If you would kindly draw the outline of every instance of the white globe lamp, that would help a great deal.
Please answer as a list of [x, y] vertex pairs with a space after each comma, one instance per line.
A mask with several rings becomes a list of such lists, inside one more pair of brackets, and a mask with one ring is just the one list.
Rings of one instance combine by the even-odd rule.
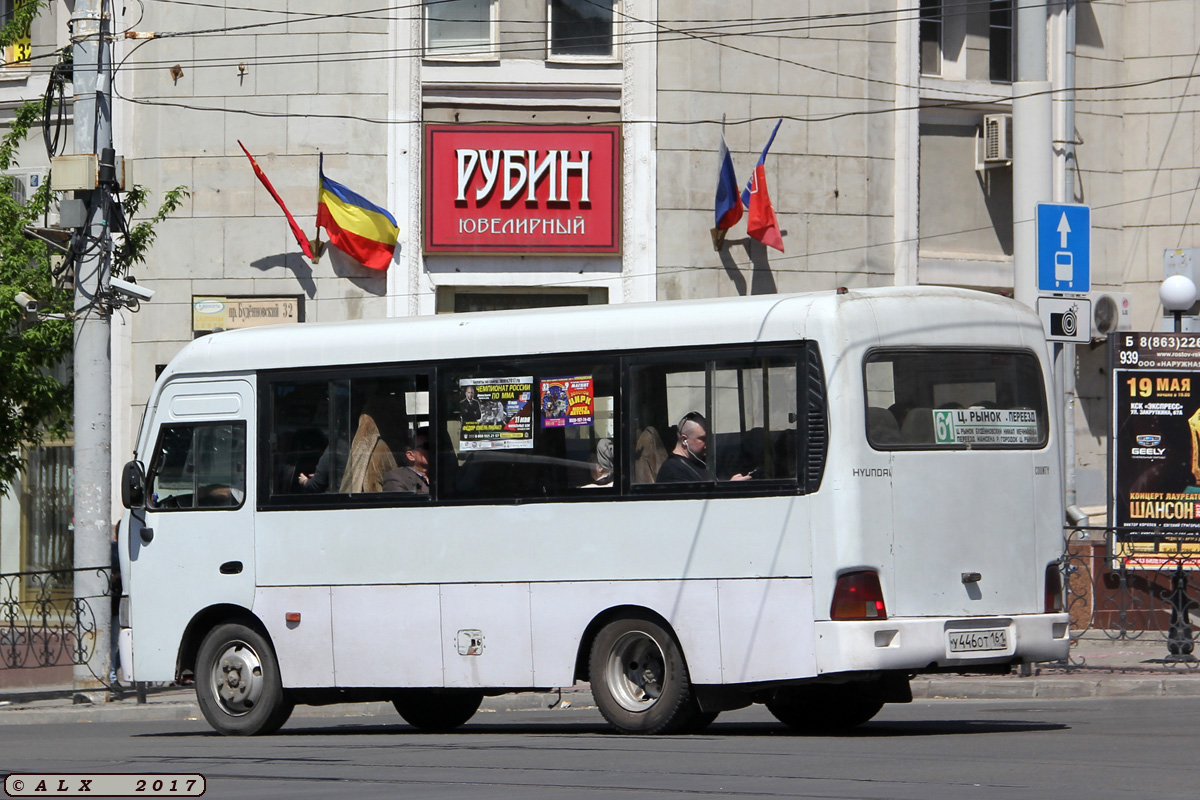
[[1197, 295], [1197, 287], [1191, 279], [1183, 275], [1175, 275], [1164, 280], [1160, 287], [1160, 301], [1165, 311], [1174, 313], [1175, 319], [1175, 331], [1180, 333], [1182, 326], [1182, 314], [1191, 308], [1196, 301]]

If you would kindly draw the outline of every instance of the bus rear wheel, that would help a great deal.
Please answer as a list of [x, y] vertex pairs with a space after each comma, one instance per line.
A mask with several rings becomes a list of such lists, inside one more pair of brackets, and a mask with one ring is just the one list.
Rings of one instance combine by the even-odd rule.
[[273, 733], [285, 723], [295, 706], [284, 691], [276, 658], [271, 645], [261, 633], [244, 624], [231, 622], [218, 625], [204, 638], [197, 655], [195, 680], [198, 703], [206, 719], [215, 730], [225, 735], [257, 735]]
[[589, 662], [590, 680], [594, 699], [603, 716], [619, 732], [627, 734], [683, 733], [701, 720], [701, 712], [692, 692], [689, 674], [682, 652], [673, 635], [652, 619], [638, 616], [616, 620], [603, 627], [594, 641]]
[[798, 730], [810, 732], [835, 732], [848, 730], [872, 719], [881, 709], [884, 704], [882, 689], [877, 682], [854, 682], [850, 683], [784, 687], [776, 690], [772, 698], [766, 701], [767, 708], [779, 721]]
[[391, 701], [402, 718], [413, 727], [426, 732], [447, 732], [463, 725], [475, 714], [483, 700], [483, 692], [468, 690], [409, 689], [400, 691]]

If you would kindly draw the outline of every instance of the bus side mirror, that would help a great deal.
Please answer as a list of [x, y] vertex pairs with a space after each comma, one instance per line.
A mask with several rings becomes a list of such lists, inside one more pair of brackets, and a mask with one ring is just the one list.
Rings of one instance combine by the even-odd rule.
[[123, 469], [121, 484], [121, 497], [123, 506], [127, 509], [138, 509], [144, 506], [145, 473], [140, 462], [136, 460], [132, 460], [125, 465]]

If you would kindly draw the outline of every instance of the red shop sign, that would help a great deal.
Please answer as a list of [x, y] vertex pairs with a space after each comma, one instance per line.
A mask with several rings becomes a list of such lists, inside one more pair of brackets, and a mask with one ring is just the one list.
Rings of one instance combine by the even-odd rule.
[[494, 254], [499, 253], [596, 253], [615, 254], [620, 252], [620, 126], [570, 126], [427, 125], [425, 129], [424, 166], [424, 244], [426, 253]]

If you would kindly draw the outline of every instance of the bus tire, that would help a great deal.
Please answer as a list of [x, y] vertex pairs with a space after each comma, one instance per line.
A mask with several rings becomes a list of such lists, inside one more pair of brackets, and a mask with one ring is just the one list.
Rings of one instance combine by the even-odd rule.
[[836, 732], [849, 730], [870, 720], [880, 711], [884, 703], [881, 689], [876, 682], [855, 682], [851, 683], [784, 687], [776, 690], [772, 697], [766, 701], [767, 708], [779, 721], [795, 729], [808, 732]]
[[681, 650], [673, 635], [649, 617], [635, 616], [613, 621], [600, 630], [594, 641], [589, 660], [589, 674], [594, 699], [603, 716], [617, 731], [627, 734], [652, 734], [685, 732], [697, 721], [701, 713], [692, 691], [688, 670]]
[[408, 689], [402, 690], [392, 698], [392, 702], [400, 716], [410, 725], [424, 732], [448, 732], [466, 723], [477, 711], [483, 699], [483, 692], [469, 690]]
[[195, 673], [195, 682], [198, 703], [206, 719], [215, 730], [225, 735], [261, 735], [274, 733], [287, 721], [295, 704], [283, 689], [278, 663], [272, 647], [261, 633], [241, 623], [228, 622], [217, 626], [206, 635], [198, 651]]

